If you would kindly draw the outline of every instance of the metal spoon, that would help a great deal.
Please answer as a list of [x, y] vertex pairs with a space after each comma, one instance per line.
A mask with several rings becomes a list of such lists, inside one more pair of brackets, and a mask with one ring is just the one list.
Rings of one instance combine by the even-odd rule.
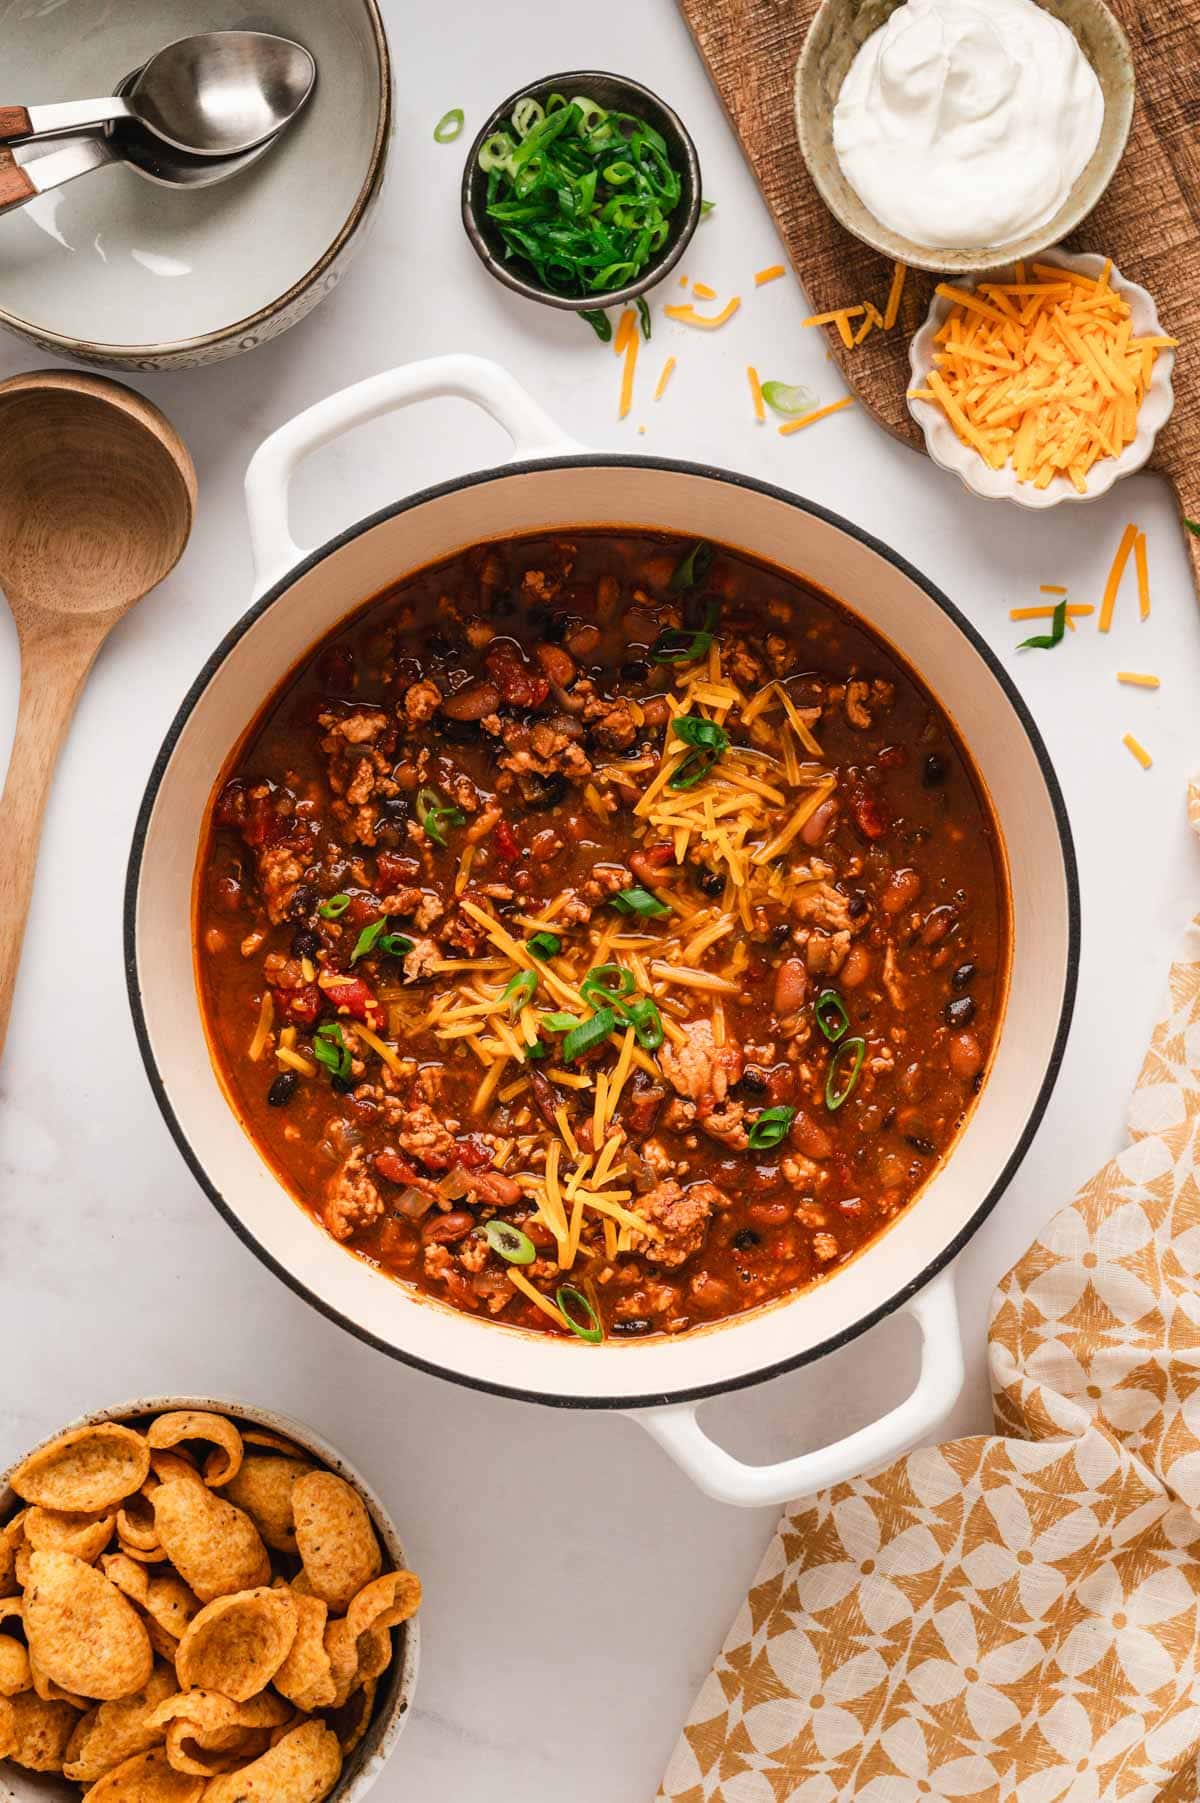
[[128, 94], [47, 106], [0, 106], [0, 143], [12, 143], [35, 137], [65, 135], [120, 121], [133, 121], [176, 149], [200, 156], [223, 157], [246, 151], [272, 137], [305, 105], [316, 79], [316, 64], [305, 47], [274, 34], [229, 30], [187, 37], [164, 47], [146, 62]]
[[[60, 149], [45, 151], [39, 142], [17, 146], [12, 152], [0, 147], [0, 213], [18, 208], [37, 195], [59, 187], [95, 169], [111, 164], [125, 163], [146, 180], [163, 187], [204, 188], [229, 179], [258, 162], [275, 144], [274, 137], [250, 150], [225, 158], [204, 158], [174, 149], [132, 122], [110, 127], [107, 136], [90, 136], [68, 141]], [[140, 73], [134, 69], [117, 86], [118, 95], [127, 93]]]

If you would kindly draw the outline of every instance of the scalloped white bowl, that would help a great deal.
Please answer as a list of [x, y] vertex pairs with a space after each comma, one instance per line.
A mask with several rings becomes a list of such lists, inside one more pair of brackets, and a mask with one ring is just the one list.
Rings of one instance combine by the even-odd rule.
[[[942, 409], [932, 402], [909, 398], [909, 412], [921, 428], [930, 459], [941, 468], [957, 475], [967, 489], [983, 498], [1007, 500], [1025, 508], [1046, 509], [1064, 501], [1087, 501], [1108, 492], [1117, 480], [1142, 468], [1149, 460], [1158, 433], [1171, 415], [1174, 403], [1172, 380], [1175, 353], [1170, 348], [1160, 351], [1138, 415], [1138, 434], [1119, 456], [1100, 459], [1089, 473], [1085, 493], [1080, 493], [1066, 476], [1056, 476], [1044, 490], [1019, 480], [1010, 464], [994, 471], [975, 450], [961, 441]], [[923, 386], [933, 366], [934, 337], [954, 303], [935, 293], [927, 318], [910, 344], [911, 387]], [[1154, 299], [1145, 288], [1125, 278], [1114, 265], [1110, 272], [1110, 283], [1130, 304], [1135, 336], [1163, 334]], [[1107, 260], [1096, 253], [1071, 253], [1057, 249], [1040, 254], [1039, 261], [1092, 277], [1099, 277]], [[956, 284], [970, 290], [987, 278], [963, 279]]]

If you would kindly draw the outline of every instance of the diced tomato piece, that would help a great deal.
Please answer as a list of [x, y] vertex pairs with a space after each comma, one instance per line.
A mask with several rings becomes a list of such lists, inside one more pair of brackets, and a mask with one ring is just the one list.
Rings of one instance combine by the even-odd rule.
[[323, 991], [325, 998], [337, 1011], [360, 1021], [372, 1030], [377, 1031], [384, 1021], [384, 1011], [364, 981], [359, 978], [339, 977], [326, 982]]
[[391, 1149], [385, 1149], [375, 1154], [372, 1161], [375, 1171], [386, 1180], [401, 1186], [412, 1185], [417, 1173], [414, 1167], [398, 1153]]
[[379, 851], [376, 860], [376, 871], [380, 886], [386, 891], [415, 881], [422, 871], [419, 861], [412, 858], [404, 857], [388, 851]]
[[881, 797], [858, 785], [849, 794], [849, 807], [855, 826], [863, 838], [869, 841], [875, 841], [886, 835], [892, 824], [891, 814]]
[[246, 797], [245, 813], [241, 826], [242, 835], [248, 846], [259, 848], [275, 844], [285, 837], [292, 824], [290, 819], [285, 820], [276, 808], [274, 795], [270, 793], [253, 792]]
[[345, 909], [342, 919], [351, 926], [364, 926], [378, 917], [382, 908], [379, 899], [369, 891], [351, 892], [349, 906]]
[[514, 831], [507, 821], [502, 819], [493, 830], [493, 845], [496, 858], [499, 862], [507, 864], [517, 861], [522, 856], [522, 849]]
[[542, 705], [548, 696], [550, 687], [548, 679], [525, 662], [519, 649], [512, 641], [501, 640], [493, 643], [485, 659], [487, 669], [500, 690], [503, 700], [509, 705], [524, 709], [534, 709]]
[[217, 827], [240, 830], [245, 822], [247, 799], [245, 782], [241, 779], [235, 779], [226, 784], [217, 800], [214, 810], [214, 821]]
[[291, 989], [274, 988], [273, 992], [277, 1013], [295, 1025], [308, 1028], [315, 1024], [322, 1012], [324, 1005], [323, 991], [314, 983]]
[[472, 1134], [456, 1142], [456, 1162], [468, 1170], [479, 1170], [490, 1167], [493, 1162], [493, 1151], [480, 1136]]
[[879, 753], [876, 761], [883, 768], [892, 768], [901, 767], [907, 764], [909, 760], [908, 748], [903, 745], [890, 745], [883, 748]]

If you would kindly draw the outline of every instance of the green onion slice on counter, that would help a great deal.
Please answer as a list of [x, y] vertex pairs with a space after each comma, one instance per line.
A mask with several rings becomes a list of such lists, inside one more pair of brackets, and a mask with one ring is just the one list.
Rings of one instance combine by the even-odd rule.
[[564, 1063], [570, 1063], [604, 1042], [615, 1029], [616, 1017], [611, 1007], [599, 1008], [592, 1017], [568, 1032], [562, 1043], [562, 1056]]
[[714, 555], [713, 548], [707, 541], [697, 541], [676, 567], [669, 584], [670, 591], [674, 593], [684, 592], [698, 585], [705, 577], [711, 567]]
[[491, 1249], [510, 1264], [527, 1265], [533, 1263], [536, 1257], [536, 1249], [530, 1238], [520, 1229], [513, 1225], [498, 1219], [491, 1219], [473, 1230], [476, 1236], [484, 1238]]
[[849, 1016], [840, 994], [832, 989], [826, 989], [817, 996], [814, 1010], [818, 1026], [825, 1039], [832, 1044], [836, 1044], [848, 1030], [850, 1023]]
[[690, 789], [715, 765], [731, 743], [729, 736], [717, 723], [700, 716], [684, 715], [675, 718], [672, 723], [672, 732], [692, 748], [669, 779], [668, 787], [675, 790]]
[[[604, 1331], [597, 1312], [588, 1298], [572, 1284], [561, 1284], [556, 1291], [555, 1301], [567, 1324], [575, 1335], [588, 1344], [601, 1344], [604, 1339]], [[578, 1316], [583, 1316], [583, 1325], [579, 1322]]]
[[336, 920], [342, 916], [350, 905], [351, 899], [350, 894], [340, 893], [319, 904], [318, 912], [321, 917], [330, 920]]
[[318, 1028], [312, 1039], [313, 1054], [319, 1064], [328, 1069], [332, 1077], [344, 1080], [350, 1075], [352, 1066], [351, 1053], [346, 1045], [342, 1029], [337, 1022], [327, 1022]]
[[799, 417], [817, 407], [817, 397], [808, 389], [802, 386], [786, 384], [780, 381], [770, 380], [762, 384], [763, 399], [770, 408], [779, 415], [789, 418]]
[[635, 301], [640, 320], [643, 337], [647, 342], [652, 338], [652, 325], [651, 316], [648, 304], [643, 296], [638, 296]]
[[603, 343], [610, 343], [613, 337], [613, 329], [611, 321], [606, 313], [599, 309], [588, 309], [579, 311], [579, 317], [587, 323]]
[[825, 1098], [827, 1108], [831, 1111], [836, 1111], [848, 1100], [856, 1087], [866, 1052], [866, 1041], [862, 1037], [844, 1038], [839, 1044], [830, 1063], [827, 1075]]
[[1030, 637], [1020, 642], [1017, 648], [1031, 648], [1048, 649], [1056, 647], [1063, 640], [1066, 630], [1067, 602], [1065, 598], [1054, 607], [1051, 630], [1048, 634], [1041, 634]]
[[561, 950], [561, 940], [559, 936], [549, 931], [538, 931], [526, 943], [526, 948], [534, 957], [543, 960], [556, 956]]
[[422, 787], [416, 794], [416, 811], [418, 822], [428, 839], [440, 847], [445, 847], [447, 843], [444, 830], [445, 826], [459, 827], [465, 824], [465, 816], [459, 808], [445, 802], [437, 790], [431, 787]]
[[532, 999], [536, 991], [538, 983], [537, 973], [531, 971], [522, 971], [513, 976], [502, 991], [501, 998], [507, 1005], [510, 1018], [516, 1019], [524, 1008]]
[[1200, 536], [1200, 521], [1185, 517], [1183, 522], [1187, 530], [1194, 535]]
[[773, 1148], [780, 1144], [788, 1132], [796, 1111], [792, 1106], [780, 1105], [761, 1112], [749, 1128], [748, 1142], [751, 1149], [760, 1150]]
[[439, 143], [449, 143], [457, 139], [463, 130], [465, 115], [462, 108], [452, 108], [445, 113], [434, 128], [433, 137]]
[[611, 898], [611, 903], [619, 912], [646, 917], [659, 917], [667, 915], [670, 911], [669, 907], [648, 891], [640, 887], [633, 887], [618, 893]]
[[711, 213], [715, 208], [716, 204], [714, 201], [702, 198], [700, 205], [700, 212], [702, 217]]

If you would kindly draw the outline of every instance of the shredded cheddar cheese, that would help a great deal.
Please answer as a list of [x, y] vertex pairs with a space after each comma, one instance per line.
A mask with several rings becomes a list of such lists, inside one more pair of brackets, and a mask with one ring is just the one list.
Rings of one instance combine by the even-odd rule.
[[705, 283], [695, 282], [691, 285], [693, 293], [698, 297], [704, 300], [712, 300], [717, 298], [717, 291]]
[[618, 417], [623, 420], [631, 410], [636, 367], [640, 343], [640, 334], [637, 328], [635, 317], [631, 312], [623, 317], [631, 322], [625, 336], [623, 348], [623, 362]]
[[1117, 681], [1123, 684], [1151, 689], [1157, 689], [1160, 685], [1160, 679], [1157, 675], [1127, 671], [1117, 671]]
[[863, 315], [866, 310], [865, 305], [859, 305], [832, 310], [807, 317], [801, 323], [805, 327], [833, 324], [838, 331], [844, 346], [848, 349], [853, 347], [853, 336], [849, 322]]
[[780, 263], [763, 268], [755, 273], [754, 278], [756, 287], [760, 287], [785, 275], [786, 271], [785, 266]]
[[893, 276], [885, 308], [883, 321], [884, 329], [891, 330], [897, 321], [907, 275], [907, 266], [898, 261], [894, 265]]
[[708, 330], [716, 329], [724, 325], [734, 316], [741, 304], [740, 296], [733, 296], [726, 304], [719, 314], [711, 316], [700, 315], [690, 303], [674, 306], [668, 306], [663, 309], [665, 315], [684, 324]]
[[854, 404], [854, 396], [847, 396], [838, 401], [827, 405], [797, 419], [780, 426], [778, 430], [780, 435], [788, 436], [800, 431], [817, 422]]
[[1151, 602], [1148, 570], [1146, 537], [1144, 531], [1139, 531], [1134, 542], [1134, 553], [1139, 605], [1139, 616], [1143, 621], [1149, 617], [1151, 610]]
[[1126, 526], [1109, 571], [1100, 606], [1099, 631], [1107, 633], [1111, 627], [1117, 595], [1128, 559], [1138, 535], [1138, 528], [1132, 522]]
[[765, 408], [760, 379], [754, 366], [747, 366], [747, 375], [757, 423], [765, 423]]
[[[1015, 280], [983, 281], [974, 291], [943, 281], [935, 291], [951, 305], [934, 338], [933, 366], [925, 387], [910, 391], [910, 397], [938, 405], [960, 438], [996, 470], [1011, 466], [1019, 480], [1043, 489], [1060, 477], [1085, 494], [1089, 472], [1100, 459], [1118, 456], [1136, 436], [1138, 414], [1160, 348], [1175, 341], [1135, 336], [1129, 303], [1108, 283], [1108, 266], [1096, 280], [1049, 264], [1034, 264], [1031, 280], [1018, 267]], [[1066, 593], [1054, 585], [1043, 585], [1043, 593]]]
[[663, 365], [653, 395], [654, 401], [661, 400], [671, 376], [676, 366], [676, 360], [674, 356], [668, 356]]
[[1124, 744], [1143, 769], [1149, 769], [1152, 764], [1152, 757], [1133, 735], [1128, 733], [1122, 736]]

